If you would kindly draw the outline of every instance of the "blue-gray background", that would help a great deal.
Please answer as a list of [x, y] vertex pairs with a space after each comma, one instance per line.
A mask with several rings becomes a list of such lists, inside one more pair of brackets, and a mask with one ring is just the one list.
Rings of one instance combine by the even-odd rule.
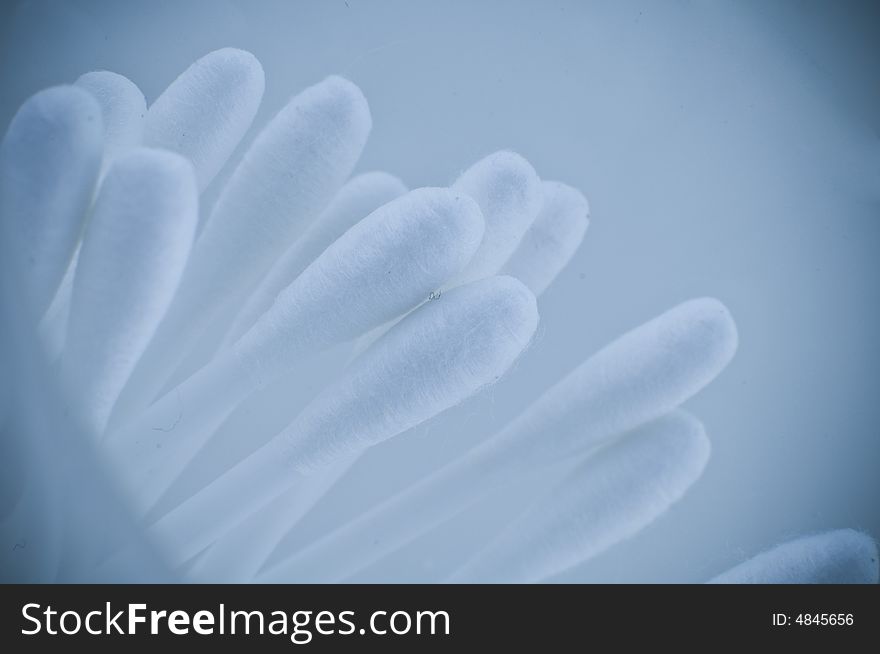
[[[871, 4], [819, 2], [367, 2], [356, 0], [322, 2], [244, 1], [134, 2], [93, 1], [5, 3], [0, 24], [0, 123], [4, 130], [18, 104], [41, 87], [71, 81], [86, 70], [110, 69], [132, 78], [151, 102], [194, 58], [228, 44], [252, 51], [266, 68], [267, 90], [256, 124], [266, 121], [293, 93], [331, 73], [345, 74], [362, 87], [371, 105], [375, 127], [359, 169], [388, 169], [412, 187], [448, 183], [465, 165], [498, 148], [512, 148], [527, 157], [545, 179], [559, 179], [585, 190], [594, 218], [581, 252], [541, 300], [542, 336], [510, 376], [448, 423], [375, 448], [284, 545], [289, 548], [347, 517], [500, 424], [550, 382], [613, 337], [686, 298], [712, 294], [727, 304], [740, 327], [740, 350], [727, 372], [687, 406], [705, 422], [714, 448], [706, 474], [670, 513], [636, 537], [559, 578], [572, 581], [701, 581], [765, 547], [801, 533], [837, 527], [859, 527], [880, 538], [880, 371], [880, 274], [880, 17]], [[363, 576], [393, 581], [441, 574], [481, 541], [523, 499], [514, 492], [493, 498]]]

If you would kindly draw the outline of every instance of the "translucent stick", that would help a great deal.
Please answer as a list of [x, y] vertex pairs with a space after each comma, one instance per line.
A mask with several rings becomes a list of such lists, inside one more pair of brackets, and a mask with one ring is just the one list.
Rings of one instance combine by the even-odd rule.
[[49, 306], [38, 325], [38, 335], [48, 361], [57, 361], [62, 352], [66, 339], [73, 285], [80, 249], [76, 247], [70, 263]]
[[462, 511], [489, 490], [516, 480], [525, 470], [564, 459], [665, 414], [706, 386], [731, 360], [738, 341], [735, 326], [725, 307], [715, 299], [696, 299], [682, 304], [616, 339], [565, 376], [496, 435], [424, 479], [307, 546], [257, 577], [262, 581], [330, 581], [344, 579]]
[[221, 537], [201, 556], [188, 574], [190, 578], [207, 583], [244, 583], [250, 581], [293, 525], [299, 521], [353, 464], [358, 456], [351, 456], [330, 464], [327, 468], [308, 477], [297, 477], [290, 488], [259, 510], [250, 515]]
[[198, 197], [191, 165], [181, 156], [168, 152], [142, 148], [120, 156], [111, 164], [100, 190], [84, 236], [72, 293], [68, 333], [61, 363], [61, 373], [71, 394], [78, 399], [77, 411], [91, 434], [101, 435], [118, 394], [166, 310], [180, 279], [194, 236], [198, 213]]
[[448, 189], [417, 189], [377, 209], [338, 239], [280, 295], [270, 310], [234, 345], [152, 406], [146, 413], [113, 437], [110, 445], [114, 458], [121, 464], [142, 506], [151, 506], [208, 439], [220, 421], [245, 396], [294, 366], [307, 351], [325, 348], [350, 339], [420, 303], [435, 288], [466, 265], [479, 245], [484, 225], [478, 208], [472, 200]]
[[148, 531], [164, 544], [171, 562], [181, 562], [201, 551], [240, 521], [291, 487], [299, 476], [307, 476], [341, 459], [403, 432], [462, 401], [498, 379], [528, 345], [537, 326], [538, 316], [534, 295], [518, 281], [508, 277], [493, 277], [463, 286], [414, 311], [363, 355], [335, 382], [310, 403], [295, 421], [267, 444], [156, 522]]
[[616, 544], [634, 535], [665, 512], [701, 475], [709, 456], [710, 444], [699, 421], [684, 412], [673, 412], [604, 447], [591, 456], [557, 487], [537, 501], [487, 545], [468, 560], [448, 581], [459, 583], [526, 583], [537, 582], [592, 558]]
[[878, 584], [878, 545], [869, 535], [850, 529], [841, 529], [788, 541], [754, 557], [715, 577], [707, 583], [724, 584]]

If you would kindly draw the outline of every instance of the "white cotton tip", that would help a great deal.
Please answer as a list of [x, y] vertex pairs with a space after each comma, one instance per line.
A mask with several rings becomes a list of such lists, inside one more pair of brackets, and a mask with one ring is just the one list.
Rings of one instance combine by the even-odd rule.
[[850, 529], [840, 529], [797, 539], [779, 545], [713, 578], [709, 583], [724, 584], [878, 584], [878, 545], [869, 535]]
[[[526, 220], [532, 210], [531, 191], [539, 182], [530, 165], [518, 155], [507, 152], [499, 152], [477, 163], [461, 177], [466, 181], [473, 180], [473, 191], [477, 196], [484, 195], [493, 183], [498, 183], [504, 190], [491, 202], [484, 197], [481, 203], [485, 214], [490, 211], [493, 233], [489, 233], [490, 219], [486, 219], [487, 231], [480, 249], [466, 270], [447, 285], [453, 287], [464, 282], [496, 273], [507, 252], [501, 245], [512, 240], [519, 229], [527, 227]], [[575, 239], [573, 234], [566, 234], [572, 240], [552, 253], [543, 248], [540, 254], [529, 252], [528, 256], [516, 257], [523, 243], [512, 256], [524, 260], [511, 268], [509, 258], [500, 274], [513, 276], [525, 282], [538, 297], [567, 262], [562, 250], [571, 250], [571, 255], [579, 244], [581, 236]], [[361, 353], [393, 326], [393, 322], [376, 329], [359, 339], [354, 349], [354, 355]], [[504, 173], [510, 173], [511, 180], [521, 176], [522, 184], [502, 185]], [[513, 205], [521, 194], [525, 199], [519, 209], [513, 209], [505, 204]], [[544, 281], [544, 285], [531, 283], [532, 277]], [[510, 188], [518, 189], [518, 193], [511, 193]], [[460, 179], [453, 188], [459, 188]], [[488, 174], [487, 169], [498, 175]]]
[[27, 100], [14, 117], [0, 147], [0, 212], [6, 261], [10, 261], [24, 291], [23, 296], [36, 319], [47, 309], [71, 260], [90, 204], [101, 161], [103, 142], [101, 110], [96, 100], [87, 92], [74, 86], [60, 86], [43, 90]]
[[[316, 581], [315, 570], [326, 580], [342, 580], [459, 513], [490, 490], [511, 481], [524, 472], [574, 456], [624, 432], [667, 414], [710, 382], [732, 358], [737, 342], [736, 328], [724, 305], [713, 299], [697, 299], [682, 304], [617, 339], [569, 373], [497, 434], [422, 480], [318, 540], [263, 575], [263, 580], [284, 581]], [[363, 542], [374, 543], [370, 548], [358, 546]]]
[[528, 228], [516, 250], [504, 266], [502, 272], [520, 279], [538, 296], [542, 294], [572, 258], [582, 242], [589, 224], [589, 204], [581, 192], [560, 182], [546, 181], [542, 183], [543, 205], [537, 217]]
[[[193, 277], [215, 292], [227, 292], [228, 277], [211, 284], [207, 275], [225, 269], [230, 262], [221, 260], [234, 254], [233, 262], [256, 272], [238, 271], [251, 281], [265, 271], [306, 227], [308, 220], [318, 215], [349, 176], [362, 151], [371, 128], [371, 118], [366, 100], [357, 86], [341, 77], [331, 77], [306, 89], [290, 101], [260, 133], [236, 169], [207, 222], [198, 244], [200, 266], [192, 270]], [[220, 256], [221, 261], [202, 261], [209, 256]]]
[[369, 172], [355, 177], [345, 184], [315, 222], [277, 261], [257, 288], [250, 296], [234, 322], [226, 338], [226, 345], [235, 341], [256, 322], [258, 318], [270, 308], [278, 294], [296, 278], [310, 263], [347, 230], [376, 209], [407, 192], [406, 186], [395, 176], [382, 172]]
[[260, 449], [158, 521], [149, 531], [170, 546], [169, 550], [185, 560], [291, 486], [301, 473], [320, 474], [317, 469], [395, 436], [457, 404], [498, 379], [528, 345], [539, 323], [535, 297], [523, 284], [510, 277], [492, 277], [457, 288], [421, 306], [375, 344], [336, 381], [307, 406], [294, 422]]
[[145, 122], [144, 141], [146, 145], [176, 152], [188, 158], [194, 166], [199, 190], [206, 188], [228, 159], [251, 125], [261, 102], [264, 89], [264, 72], [258, 60], [249, 52], [232, 48], [224, 48], [207, 54], [193, 63], [150, 106]]
[[[468, 195], [476, 200], [484, 216], [486, 231], [480, 248], [464, 271], [445, 286], [451, 288], [478, 279], [497, 274], [516, 248], [520, 240], [539, 210], [542, 202], [540, 180], [531, 165], [519, 155], [506, 151], [500, 151], [486, 157], [475, 164], [461, 175], [452, 188]], [[355, 346], [355, 355], [367, 349], [372, 343], [393, 326], [393, 322], [364, 335]]]
[[636, 430], [594, 454], [560, 485], [535, 503], [457, 571], [449, 581], [469, 583], [528, 583], [540, 581], [585, 561], [634, 535], [661, 515], [701, 476], [709, 457], [710, 443], [700, 422], [684, 412], [677, 411]]
[[371, 123], [367, 102], [355, 84], [338, 77], [331, 77], [299, 94], [263, 129], [228, 182], [197, 241], [178, 294], [132, 381], [127, 409], [130, 413], [149, 404], [195, 341], [210, 324], [219, 309], [239, 303], [304, 228], [308, 218], [317, 216], [350, 174], [366, 142]]
[[521, 283], [511, 277], [494, 277], [455, 289], [428, 303], [402, 321], [355, 361], [347, 373], [313, 402], [279, 438], [286, 442], [284, 449], [294, 468], [306, 470], [324, 465], [338, 456], [363, 449], [404, 431], [457, 404], [500, 377], [528, 345], [537, 326], [538, 318], [534, 295]]
[[105, 169], [113, 159], [122, 153], [141, 144], [143, 138], [145, 118], [147, 112], [145, 99], [139, 88], [124, 76], [108, 71], [95, 71], [84, 74], [77, 79], [75, 85], [87, 91], [97, 100], [102, 112], [102, 122], [104, 130], [104, 151], [103, 164]]
[[316, 345], [326, 346], [353, 338], [418, 305], [434, 290], [464, 267], [479, 246], [485, 227], [478, 206], [468, 197], [448, 189], [422, 188], [410, 192], [384, 205], [352, 227], [333, 243], [284, 290], [279, 294], [274, 304], [234, 346], [242, 358], [257, 360], [250, 352], [267, 347], [262, 342], [280, 343], [273, 351], [283, 350], [280, 341], [297, 342], [297, 350]]
[[110, 166], [96, 200], [92, 216], [84, 235], [72, 291], [67, 337], [62, 359], [62, 372], [71, 392], [80, 397], [87, 428], [96, 435], [101, 433], [120, 390], [146, 346], [174, 294], [191, 247], [198, 214], [198, 201], [194, 175], [190, 163], [179, 155], [163, 151], [141, 148], [119, 156]]
[[702, 298], [685, 302], [620, 337], [589, 358], [549, 389], [504, 429], [473, 452], [481, 458], [504, 460], [511, 466], [533, 465], [539, 461], [558, 460], [601, 443], [610, 437], [633, 428], [670, 412], [710, 383], [726, 366], [734, 355], [738, 340], [736, 327], [727, 308], [716, 299]]
[[468, 267], [454, 283], [463, 283], [496, 274], [515, 251], [522, 238], [540, 210], [543, 199], [540, 181], [532, 165], [517, 153], [501, 151], [488, 156], [474, 164], [459, 177], [452, 187], [474, 198], [480, 207], [486, 223], [486, 231], [482, 245]]
[[[107, 71], [95, 71], [83, 75], [75, 81], [76, 86], [89, 92], [98, 102], [101, 109], [104, 134], [104, 147], [101, 171], [101, 177], [116, 157], [136, 147], [142, 142], [146, 108], [144, 97], [136, 85], [123, 76]], [[79, 252], [77, 248], [54, 297], [39, 325], [40, 338], [50, 360], [58, 359], [64, 346], [69, 316], [71, 296]]]
[[[462, 269], [481, 242], [483, 223], [478, 207], [471, 199], [447, 189], [417, 189], [380, 207], [343, 234], [279, 295], [274, 304], [238, 342], [174, 390], [165, 395], [132, 424], [117, 435], [119, 461], [134, 461], [145, 473], [131, 475], [144, 497], [152, 498], [165, 487], [201, 447], [219, 420], [247, 394], [292, 368], [307, 351], [326, 348], [355, 337], [418, 305], [438, 286]], [[168, 434], [155, 426], [175, 424], [175, 433]], [[186, 439], [181, 435], [194, 429], [197, 434]], [[171, 439], [173, 446], [161, 448]]]

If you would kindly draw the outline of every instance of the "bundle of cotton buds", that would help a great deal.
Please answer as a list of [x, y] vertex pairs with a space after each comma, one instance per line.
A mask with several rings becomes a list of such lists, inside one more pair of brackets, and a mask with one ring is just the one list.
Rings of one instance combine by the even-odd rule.
[[[49, 88], [26, 101], [10, 125], [0, 152], [0, 197], [4, 250], [21, 290], [22, 313], [36, 331], [66, 395], [71, 416], [85, 426], [147, 535], [169, 565], [193, 581], [342, 581], [455, 516], [491, 491], [522, 480], [531, 470], [557, 468], [562, 479], [555, 488], [541, 488], [530, 506], [448, 578], [455, 582], [531, 582], [545, 579], [614, 546], [655, 520], [699, 478], [709, 457], [709, 442], [699, 420], [677, 408], [718, 376], [734, 355], [738, 334], [727, 308], [713, 298], [687, 301], [616, 339], [545, 391], [506, 426], [411, 486], [280, 560], [268, 563], [277, 546], [369, 447], [408, 432], [479, 393], [507, 373], [534, 337], [539, 321], [536, 298], [550, 285], [579, 247], [588, 226], [589, 204], [579, 191], [559, 182], [542, 181], [524, 157], [502, 150], [468, 167], [449, 187], [408, 190], [398, 178], [380, 171], [351, 177], [372, 125], [366, 100], [354, 83], [332, 76], [298, 94], [256, 135], [199, 225], [200, 195], [225, 166], [251, 126], [265, 88], [261, 64], [248, 52], [224, 48], [195, 61], [149, 107], [133, 82], [110, 72], [87, 73], [72, 85]], [[211, 481], [168, 507], [160, 502], [242, 402], [271, 392], [305, 361], [347, 343], [350, 356], [319, 393], [289, 418], [288, 424], [230, 467], [217, 465]], [[817, 559], [813, 540], [776, 550], [718, 581], [775, 580], [765, 569], [785, 569], [784, 581], [876, 581], [877, 557], [874, 541], [854, 532], [831, 534]], [[80, 579], [123, 578], [134, 556], [126, 544], [115, 544], [79, 571]]]

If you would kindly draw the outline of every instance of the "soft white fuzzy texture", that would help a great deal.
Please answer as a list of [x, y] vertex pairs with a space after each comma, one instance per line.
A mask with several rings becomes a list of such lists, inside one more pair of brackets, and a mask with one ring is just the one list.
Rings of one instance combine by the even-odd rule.
[[788, 541], [754, 557], [715, 577], [707, 583], [724, 584], [877, 584], [880, 562], [877, 543], [868, 535], [851, 529], [841, 529]]
[[269, 309], [277, 296], [287, 286], [320, 254], [354, 224], [381, 206], [407, 192], [406, 186], [396, 177], [384, 172], [370, 172], [356, 176], [344, 185], [313, 225], [280, 257], [260, 284], [250, 296], [236, 318], [225, 339], [227, 345], [235, 341], [253, 325], [259, 317]]
[[[505, 266], [505, 273], [524, 281], [538, 298], [552, 283], [580, 245], [589, 222], [589, 208], [586, 200], [580, 192], [559, 182], [542, 182], [544, 203], [538, 217], [530, 227], [517, 250]], [[394, 325], [382, 325], [357, 340], [356, 354], [363, 351]]]
[[[104, 146], [101, 173], [102, 177], [112, 161], [121, 154], [139, 145], [142, 141], [146, 107], [144, 96], [135, 84], [123, 76], [107, 71], [94, 71], [80, 76], [74, 85], [89, 92], [97, 101], [101, 109], [104, 134]], [[41, 339], [51, 361], [55, 360], [63, 350], [69, 316], [71, 294], [79, 252], [77, 248], [51, 303], [39, 326]]]
[[[249, 393], [291, 368], [305, 352], [351, 339], [419, 304], [435, 289], [465, 266], [481, 243], [484, 222], [474, 201], [449, 189], [427, 188], [415, 190], [387, 203], [356, 224], [330, 246], [278, 296], [277, 300], [246, 334], [229, 349], [159, 401], [112, 440], [121, 465], [133, 461], [144, 474], [130, 472], [141, 500], [152, 503], [203, 445], [221, 419]], [[175, 425], [170, 432], [156, 426]]]
[[542, 185], [543, 203], [541, 210], [524, 235], [517, 249], [503, 267], [501, 272], [520, 279], [539, 297], [568, 263], [581, 244], [589, 224], [589, 204], [583, 194], [575, 188], [556, 181], [543, 181]]
[[534, 295], [522, 284], [511, 277], [493, 277], [460, 287], [419, 308], [389, 332], [352, 365], [350, 369], [309, 404], [299, 417], [275, 438], [154, 524], [150, 531], [159, 542], [168, 543], [168, 554], [174, 562], [186, 560], [295, 483], [299, 474], [318, 473], [315, 468], [326, 465], [400, 433], [457, 404], [498, 379], [528, 345], [537, 326], [538, 314]]
[[208, 583], [246, 583], [250, 581], [286, 534], [298, 522], [350, 467], [357, 457], [341, 458], [316, 475], [308, 477], [297, 477], [290, 488], [223, 535], [202, 554], [186, 575], [193, 580]]
[[104, 179], [85, 233], [73, 285], [68, 333], [61, 361], [61, 372], [70, 393], [79, 400], [77, 407], [89, 431], [96, 436], [101, 433], [119, 392], [155, 330], [177, 287], [193, 241], [198, 213], [198, 198], [192, 166], [185, 158], [169, 152], [142, 148], [120, 156], [112, 163]]
[[[505, 266], [511, 275], [526, 283], [537, 297], [550, 285], [577, 249], [587, 228], [589, 209], [586, 199], [579, 191], [561, 183], [548, 181], [542, 183], [544, 203], [537, 219], [533, 222], [517, 250]], [[277, 534], [285, 534], [301, 516], [302, 498], [297, 498], [297, 503], [276, 501], [259, 512], [259, 518], [255, 516], [244, 521], [224, 538], [231, 543], [224, 547], [213, 546], [222, 551], [232, 552], [231, 541], [239, 542], [249, 534], [257, 542], [277, 542]], [[255, 558], [214, 555], [209, 551], [204, 558], [218, 563], [212, 566], [218, 579], [249, 580], [248, 574], [257, 572]], [[382, 325], [357, 341], [366, 347], [389, 329], [389, 325]], [[315, 504], [323, 495], [309, 489], [308, 498]], [[333, 486], [322, 478], [319, 483], [324, 494]]]
[[[460, 512], [492, 488], [514, 481], [524, 471], [576, 455], [617, 435], [668, 413], [709, 383], [731, 360], [737, 344], [736, 328], [726, 308], [715, 299], [698, 299], [683, 303], [622, 336], [582, 363], [545, 393], [496, 435], [407, 489], [319, 539], [262, 575], [260, 579], [276, 581], [334, 581], [344, 579]], [[374, 543], [370, 548], [358, 547], [364, 542]]]
[[[233, 347], [244, 361], [257, 362], [256, 351], [265, 349], [261, 342], [270, 339], [303, 342], [300, 346], [327, 345], [350, 339], [416, 306], [429, 297], [430, 293], [466, 266], [479, 246], [485, 228], [479, 208], [472, 199], [450, 189], [422, 188], [410, 192], [384, 205], [353, 226], [334, 242], [279, 295], [273, 305]], [[255, 369], [253, 375], [266, 375], [262, 369]], [[283, 348], [270, 350], [276, 357]]]
[[503, 374], [529, 343], [537, 326], [538, 318], [534, 295], [519, 281], [509, 277], [493, 277], [452, 290], [409, 315], [352, 364], [344, 376], [324, 392], [277, 438], [285, 440], [284, 450], [294, 468], [304, 471], [323, 466], [339, 456], [365, 448], [403, 431], [460, 402]]
[[169, 310], [120, 401], [120, 412], [130, 415], [150, 404], [178, 363], [223, 307], [238, 305], [303, 229], [308, 218], [317, 216], [349, 176], [365, 144], [372, 123], [364, 95], [353, 83], [338, 77], [330, 77], [298, 94], [260, 133], [227, 183], [198, 239], [179, 290]]
[[482, 460], [507, 460], [511, 466], [557, 460], [601, 443], [611, 436], [634, 428], [671, 411], [709, 384], [733, 358], [738, 342], [736, 326], [726, 307], [716, 299], [702, 298], [685, 302], [618, 338], [585, 361], [546, 391], [510, 424], [471, 454]]
[[[538, 218], [532, 224], [516, 252], [504, 267], [516, 273], [511, 275], [523, 281], [538, 296], [549, 286], [579, 246], [587, 227], [589, 210], [586, 200], [580, 192], [560, 182], [542, 182], [544, 204]], [[274, 502], [271, 506], [260, 511], [261, 518], [247, 519], [227, 536], [230, 540], [241, 537], [241, 533], [255, 534], [254, 540], [261, 542], [275, 542], [271, 536], [279, 532], [286, 533], [299, 517], [299, 513], [288, 510], [286, 503]], [[240, 566], [231, 563], [215, 566], [218, 578], [229, 578], [230, 574], [244, 575]], [[358, 341], [375, 340], [389, 328], [386, 324], [364, 336]], [[316, 501], [322, 497], [310, 492], [309, 497]], [[322, 488], [329, 490], [330, 485], [322, 483]]]
[[[446, 284], [446, 289], [496, 274], [516, 249], [524, 234], [539, 212], [543, 199], [540, 180], [531, 164], [518, 154], [507, 151], [499, 151], [488, 156], [475, 163], [458, 178], [452, 188], [468, 195], [476, 200], [483, 214], [486, 225], [486, 231], [481, 246], [466, 269]], [[363, 352], [395, 324], [396, 320], [381, 326], [359, 339], [354, 348], [355, 357]]]
[[41, 91], [27, 100], [17, 112], [0, 146], [0, 211], [4, 256], [14, 264], [11, 268], [17, 275], [25, 308], [35, 322], [48, 307], [71, 260], [90, 204], [101, 161], [103, 142], [103, 132], [100, 106], [88, 92], [73, 86], [58, 86]]
[[456, 285], [496, 274], [515, 251], [525, 233], [540, 211], [543, 197], [539, 178], [531, 164], [520, 155], [507, 151], [500, 151], [486, 157], [471, 166], [453, 183], [453, 188], [474, 198], [482, 210], [486, 224], [486, 231], [482, 245], [469, 266], [449, 286]]
[[487, 545], [468, 560], [449, 580], [460, 583], [533, 583], [554, 575], [591, 558], [637, 533], [665, 512], [701, 476], [709, 457], [710, 443], [700, 422], [686, 413], [677, 411], [638, 429], [592, 455], [558, 486], [531, 506]]
[[178, 152], [189, 159], [194, 166], [199, 189], [204, 189], [221, 169], [251, 125], [261, 102], [264, 90], [264, 72], [258, 60], [249, 52], [232, 48], [223, 48], [203, 56], [186, 69], [150, 106], [145, 122], [144, 141], [146, 145]]
[[84, 74], [76, 80], [75, 85], [88, 91], [98, 102], [101, 108], [104, 132], [104, 144], [103, 165], [104, 171], [117, 156], [141, 144], [143, 139], [145, 119], [147, 111], [145, 99], [139, 88], [124, 76], [108, 71], [95, 71]]

